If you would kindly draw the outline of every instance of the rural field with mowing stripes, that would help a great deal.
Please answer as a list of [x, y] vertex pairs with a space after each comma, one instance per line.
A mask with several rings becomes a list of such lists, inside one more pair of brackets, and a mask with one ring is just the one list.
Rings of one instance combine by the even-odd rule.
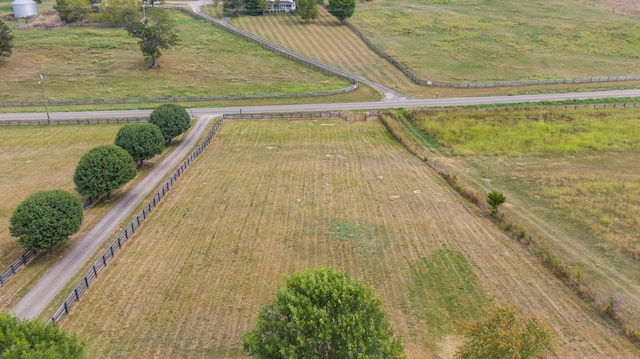
[[625, 0], [588, 0], [595, 6], [591, 6], [582, 1], [568, 1], [540, 0], [535, 2], [503, 0], [487, 1], [451, 0], [443, 1], [418, 0], [383, 0], [358, 3], [353, 18], [349, 20], [377, 46], [402, 63], [420, 78], [438, 81], [454, 82], [587, 77], [640, 74], [640, 65], [637, 60], [640, 55], [640, 7]]
[[272, 300], [285, 274], [319, 265], [333, 266], [375, 288], [405, 344], [408, 358], [450, 357], [461, 340], [454, 330], [461, 322], [480, 317], [480, 308], [494, 300], [515, 302], [525, 313], [536, 312], [555, 330], [559, 344], [550, 357], [564, 358], [605, 357], [634, 358], [640, 352], [532, 257], [529, 253], [453, 192], [440, 177], [399, 145], [379, 122], [308, 121], [260, 121], [226, 120], [214, 142], [181, 178], [177, 185], [118, 257], [60, 325], [87, 340], [89, 358], [146, 358], [169, 357], [192, 358], [242, 358], [241, 335], [253, 326], [259, 307]]
[[425, 88], [415, 84], [398, 69], [386, 60], [380, 57], [374, 52], [353, 32], [326, 11], [323, 7], [319, 7], [319, 18], [308, 24], [303, 23], [297, 15], [280, 13], [261, 16], [242, 16], [231, 19], [231, 24], [299, 53], [379, 83], [401, 92], [424, 92]]

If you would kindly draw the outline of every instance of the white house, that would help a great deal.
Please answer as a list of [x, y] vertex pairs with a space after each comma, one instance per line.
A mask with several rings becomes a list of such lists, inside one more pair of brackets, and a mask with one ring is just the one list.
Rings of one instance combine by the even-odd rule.
[[287, 12], [294, 11], [296, 8], [296, 1], [294, 0], [269, 0], [269, 6], [268, 11], [271, 12]]

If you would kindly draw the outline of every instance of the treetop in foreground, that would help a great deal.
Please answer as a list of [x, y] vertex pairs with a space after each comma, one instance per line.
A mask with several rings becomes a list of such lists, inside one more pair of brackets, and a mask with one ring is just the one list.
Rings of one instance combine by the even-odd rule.
[[164, 137], [165, 141], [170, 142], [171, 139], [187, 131], [191, 125], [191, 118], [185, 109], [179, 105], [171, 104], [163, 104], [158, 107], [151, 113], [149, 122], [159, 127]]
[[115, 144], [128, 152], [132, 156], [134, 160], [140, 164], [145, 160], [153, 158], [156, 155], [161, 154], [165, 146], [165, 139], [159, 127], [150, 123], [137, 123], [135, 124], [127, 124], [121, 128], [116, 136]]
[[84, 358], [84, 345], [75, 335], [71, 336], [58, 328], [50, 324], [45, 324], [36, 320], [22, 321], [13, 315], [6, 313], [0, 313], [0, 355], [2, 358], [39, 359], [77, 359]]
[[59, 243], [78, 231], [83, 220], [83, 209], [80, 200], [69, 192], [61, 190], [38, 191], [27, 197], [15, 210], [10, 220], [10, 232], [12, 236], [18, 237], [19, 243], [29, 250], [51, 249]]
[[254, 358], [298, 358], [302, 359], [325, 358], [404, 358], [402, 341], [398, 338], [393, 338], [394, 332], [393, 327], [387, 315], [381, 308], [381, 302], [371, 289], [359, 281], [350, 279], [345, 273], [326, 267], [322, 267], [298, 273], [286, 278], [285, 286], [280, 289], [275, 300], [260, 310], [255, 328], [243, 336], [244, 349]]
[[135, 177], [137, 169], [133, 159], [129, 153], [117, 145], [111, 144], [96, 147], [90, 150], [82, 156], [79, 162], [74, 175], [74, 181], [77, 192], [84, 196], [109, 194]]
[[553, 345], [553, 332], [536, 316], [525, 318], [518, 317], [516, 305], [504, 304], [484, 310], [487, 316], [485, 320], [471, 323], [461, 327], [460, 332], [468, 338], [467, 342], [462, 346], [456, 354], [456, 359], [476, 359], [480, 358], [503, 359], [526, 359], [536, 356]]

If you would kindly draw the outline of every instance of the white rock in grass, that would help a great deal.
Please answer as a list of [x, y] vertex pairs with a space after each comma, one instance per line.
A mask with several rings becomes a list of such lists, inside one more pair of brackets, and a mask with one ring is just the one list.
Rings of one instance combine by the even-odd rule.
[[422, 191], [418, 189], [419, 190], [414, 190], [413, 193], [416, 194], [421, 194], [422, 192]]

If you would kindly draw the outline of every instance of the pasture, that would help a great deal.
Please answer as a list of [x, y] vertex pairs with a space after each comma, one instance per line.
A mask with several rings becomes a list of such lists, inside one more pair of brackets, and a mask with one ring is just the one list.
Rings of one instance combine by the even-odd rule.
[[479, 317], [480, 308], [491, 300], [516, 302], [525, 312], [537, 312], [557, 333], [558, 345], [551, 357], [638, 357], [639, 351], [556, 279], [523, 248], [503, 234], [493, 223], [467, 205], [439, 176], [400, 146], [379, 122], [305, 121], [227, 121], [209, 148], [182, 177], [175, 188], [63, 322], [61, 326], [87, 340], [89, 357], [103, 358], [154, 357], [206, 358], [242, 358], [241, 334], [252, 327], [259, 307], [273, 299], [284, 274], [318, 265], [332, 265], [374, 287], [404, 342], [408, 358], [450, 357], [461, 340], [454, 331], [461, 322]]
[[[329, 90], [348, 87], [349, 83], [325, 75], [274, 54], [217, 28], [204, 21], [195, 19], [174, 10], [172, 15], [180, 34], [181, 44], [172, 49], [166, 50], [158, 61], [160, 68], [153, 71], [144, 60], [136, 41], [121, 28], [70, 27], [51, 30], [32, 30], [14, 31], [16, 45], [11, 56], [1, 63], [0, 102], [33, 101], [42, 101], [42, 94], [37, 79], [37, 71], [43, 72], [45, 79], [45, 90], [49, 101], [66, 100], [145, 98], [245, 94], [288, 93]], [[365, 90], [360, 99], [378, 99]]]
[[[640, 65], [637, 60], [640, 55], [640, 18], [632, 16], [631, 2], [618, 1], [618, 9], [613, 1], [595, 0], [589, 1], [605, 8], [592, 6], [580, 1], [564, 1], [542, 0], [534, 2], [501, 0], [494, 1], [458, 0], [437, 1], [429, 0], [380, 0], [368, 2], [358, 2], [353, 18], [349, 20], [375, 44], [423, 79], [454, 82], [606, 76], [640, 74]], [[612, 11], [626, 12], [630, 15], [619, 14]]]
[[510, 110], [469, 112], [461, 111], [425, 115], [419, 111], [409, 114], [432, 140], [434, 151], [443, 155], [435, 160], [450, 166], [457, 174], [485, 191], [497, 189], [505, 193], [508, 201], [504, 209], [511, 221], [524, 226], [528, 232], [552, 249], [563, 262], [573, 269], [581, 268], [585, 282], [597, 288], [603, 296], [612, 296], [620, 299], [623, 304], [620, 309], [631, 319], [635, 328], [640, 325], [638, 306], [640, 302], [640, 260], [640, 220], [640, 192], [637, 179], [640, 175], [640, 125], [638, 121], [639, 109], [544, 110], [528, 111], [513, 109]]

